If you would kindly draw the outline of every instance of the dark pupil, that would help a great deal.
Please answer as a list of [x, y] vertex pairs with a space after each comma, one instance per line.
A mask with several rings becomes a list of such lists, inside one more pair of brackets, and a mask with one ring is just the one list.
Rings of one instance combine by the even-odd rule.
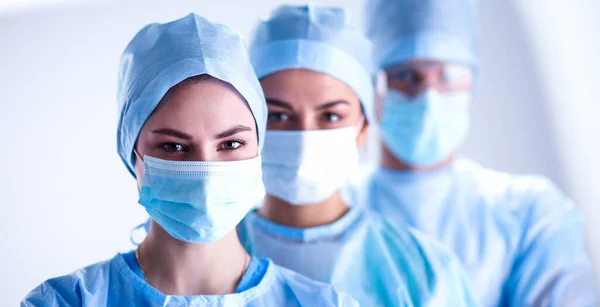
[[417, 72], [413, 70], [407, 70], [400, 72], [397, 76], [397, 78], [402, 81], [407, 82], [411, 84], [418, 84], [422, 82], [423, 80], [423, 76], [422, 76]]
[[271, 120], [278, 121], [285, 119], [285, 115], [280, 113], [274, 113], [276, 114], [271, 114], [270, 117]]
[[401, 72], [400, 71], [397, 75], [397, 78], [403, 81], [405, 81], [409, 82], [413, 80], [414, 76], [414, 75], [411, 70], [406, 70]]
[[225, 147], [231, 149], [233, 149], [235, 146], [234, 142], [230, 141], [229, 141], [225, 143]]
[[180, 150], [180, 145], [176, 144], [167, 144], [167, 149], [170, 151], [176, 151]]

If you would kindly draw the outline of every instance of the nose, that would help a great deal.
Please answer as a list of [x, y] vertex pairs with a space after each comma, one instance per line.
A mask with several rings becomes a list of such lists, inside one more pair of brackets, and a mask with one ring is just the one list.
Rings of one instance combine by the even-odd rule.
[[438, 75], [437, 71], [430, 69], [424, 69], [415, 73], [416, 77], [414, 81], [414, 87], [415, 89], [414, 96], [417, 96], [421, 94], [425, 91], [429, 89], [438, 89], [442, 86], [441, 81]]
[[297, 114], [296, 126], [295, 124], [294, 130], [302, 131], [307, 130], [318, 130], [319, 128], [317, 124], [313, 118], [315, 116], [304, 112]]
[[190, 161], [214, 161], [218, 160], [217, 150], [210, 150], [210, 146], [203, 146], [200, 144], [194, 144], [191, 151], [186, 155], [185, 160]]

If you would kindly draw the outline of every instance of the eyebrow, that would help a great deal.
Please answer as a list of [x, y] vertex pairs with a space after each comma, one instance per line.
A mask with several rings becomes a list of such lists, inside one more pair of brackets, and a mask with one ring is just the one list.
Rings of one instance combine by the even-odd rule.
[[[284, 102], [275, 99], [271, 99], [267, 98], [266, 100], [267, 104], [272, 105], [273, 105], [287, 109], [293, 112], [293, 108], [288, 104]], [[339, 101], [334, 101], [326, 103], [317, 107], [316, 109], [319, 110], [327, 109], [331, 107], [333, 107], [340, 104], [345, 104], [349, 105], [351, 104], [347, 101], [343, 100], [337, 100]]]
[[183, 132], [174, 129], [168, 128], [160, 128], [162, 129], [157, 129], [152, 131], [152, 133], [166, 135], [186, 140], [192, 140], [193, 138], [192, 136]]
[[230, 137], [237, 134], [241, 132], [249, 131], [253, 130], [252, 129], [246, 126], [241, 125], [237, 125], [225, 131], [220, 133], [215, 136], [216, 139], [221, 139], [225, 138]]
[[266, 102], [268, 105], [272, 105], [287, 109], [291, 111], [293, 111], [293, 109], [290, 104], [283, 102], [279, 100], [267, 98], [266, 101]]
[[319, 110], [327, 109], [338, 105], [343, 104], [349, 105], [351, 104], [347, 101], [343, 100], [337, 100], [339, 101], [334, 101], [326, 103], [317, 107], [316, 109]]

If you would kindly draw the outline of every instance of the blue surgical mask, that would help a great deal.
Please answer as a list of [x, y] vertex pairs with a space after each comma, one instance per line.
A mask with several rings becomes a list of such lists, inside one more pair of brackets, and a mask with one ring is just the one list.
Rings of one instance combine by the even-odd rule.
[[205, 162], [169, 161], [146, 156], [143, 161], [145, 170], [140, 195], [139, 203], [144, 206], [151, 217], [166, 231], [173, 237], [180, 240], [193, 243], [210, 242], [216, 241], [234, 229], [251, 208], [262, 200], [264, 196], [264, 188], [262, 181], [261, 156], [249, 160], [218, 162]]
[[349, 177], [358, 165], [359, 156], [356, 143], [357, 127], [320, 130], [286, 131], [267, 131], [265, 138], [265, 145], [263, 151], [263, 178], [267, 193], [283, 200], [292, 205], [309, 205], [323, 201], [334, 195], [347, 181]]
[[469, 110], [471, 98], [470, 92], [458, 92], [443, 94], [430, 88], [414, 99], [394, 90], [389, 90], [385, 99], [381, 121], [379, 122], [381, 136], [384, 144], [396, 158], [412, 165], [426, 166], [435, 164], [443, 161], [456, 153], [466, 138], [469, 128]]

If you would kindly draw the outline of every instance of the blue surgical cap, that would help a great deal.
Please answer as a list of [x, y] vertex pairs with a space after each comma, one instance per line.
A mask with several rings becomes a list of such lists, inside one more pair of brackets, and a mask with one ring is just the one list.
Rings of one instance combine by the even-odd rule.
[[348, 13], [344, 8], [319, 6], [310, 4], [302, 6], [283, 5], [276, 9], [269, 19], [260, 22], [254, 34], [250, 47], [250, 57], [259, 79], [276, 72], [291, 69], [305, 69], [329, 75], [347, 84], [359, 98], [367, 121], [372, 122], [374, 93], [372, 78], [375, 72], [372, 65], [371, 45], [367, 38], [349, 25]]
[[477, 12], [476, 0], [367, 0], [365, 7], [365, 17], [367, 36], [372, 40], [375, 63], [381, 68], [387, 68], [414, 58], [421, 58], [461, 63], [477, 68], [478, 64], [477, 47]]
[[125, 49], [121, 59], [118, 86], [119, 121], [117, 135], [117, 144], [119, 155], [134, 176], [134, 157], [133, 152], [135, 144], [142, 127], [158, 104], [169, 89], [188, 78], [206, 74], [229, 84], [238, 91], [250, 107], [256, 122], [260, 151], [263, 143], [267, 117], [267, 109], [262, 89], [250, 62], [243, 42], [239, 34], [222, 25], [212, 23], [206, 19], [195, 14], [190, 14], [185, 17], [165, 24], [150, 24], [139, 31]]

